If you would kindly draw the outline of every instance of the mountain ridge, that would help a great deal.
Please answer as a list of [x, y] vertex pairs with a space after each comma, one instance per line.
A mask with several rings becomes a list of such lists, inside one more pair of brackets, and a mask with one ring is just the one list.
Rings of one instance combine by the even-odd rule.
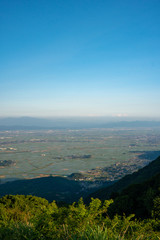
[[147, 120], [119, 119], [115, 118], [95, 117], [66, 117], [62, 118], [58, 117], [54, 118], [43, 118], [23, 117], [19, 117], [15, 118], [11, 117], [9, 118], [0, 118], [0, 130], [16, 130], [21, 129], [19, 130], [32, 129], [39, 129], [62, 128], [77, 128], [75, 129], [82, 128], [116, 128], [120, 127], [122, 128], [149, 127], [160, 127], [160, 121], [158, 120]]
[[154, 160], [146, 166], [134, 173], [127, 175], [111, 185], [107, 187], [97, 190], [97, 188], [87, 189], [83, 186], [82, 182], [76, 181], [71, 180], [64, 177], [51, 177], [53, 176], [47, 177], [39, 178], [24, 180], [16, 180], [12, 182], [8, 182], [0, 185], [0, 197], [10, 194], [22, 194], [27, 195], [29, 194], [45, 198], [50, 201], [50, 202], [54, 200], [58, 201], [62, 201], [70, 203], [74, 201], [78, 201], [80, 197], [85, 197], [85, 202], [89, 202], [91, 197], [96, 198], [103, 200], [109, 199], [111, 195], [116, 192], [120, 192], [124, 189], [133, 184], [137, 183], [139, 184], [143, 182], [160, 173], [160, 156], [156, 160]]
[[116, 182], [112, 185], [98, 190], [93, 193], [86, 198], [86, 201], [89, 201], [90, 198], [98, 198], [102, 200], [109, 199], [113, 193], [120, 192], [124, 189], [131, 185], [135, 184], [139, 184], [147, 180], [160, 173], [160, 156], [154, 160], [151, 162], [146, 166], [131, 174], [129, 174], [125, 176]]

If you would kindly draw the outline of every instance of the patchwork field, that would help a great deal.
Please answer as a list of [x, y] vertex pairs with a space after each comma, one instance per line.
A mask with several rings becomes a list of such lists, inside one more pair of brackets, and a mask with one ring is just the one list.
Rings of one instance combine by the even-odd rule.
[[143, 166], [160, 155], [160, 128], [147, 128], [125, 129], [105, 129], [57, 130], [49, 130], [17, 131], [0, 131], [0, 174], [1, 182], [4, 179], [29, 178], [41, 177], [51, 175], [60, 175], [65, 176], [75, 172], [78, 173], [95, 173], [93, 175], [100, 170], [114, 165], [115, 166], [121, 165], [127, 166], [126, 171], [131, 172]]

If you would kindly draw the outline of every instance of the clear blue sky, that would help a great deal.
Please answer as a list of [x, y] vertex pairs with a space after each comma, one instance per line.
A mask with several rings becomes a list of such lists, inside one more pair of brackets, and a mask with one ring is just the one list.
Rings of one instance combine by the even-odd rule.
[[42, 117], [55, 116], [124, 116], [147, 117], [160, 117], [160, 0], [78, 0], [0, 0], [0, 117], [9, 116], [38, 116]]

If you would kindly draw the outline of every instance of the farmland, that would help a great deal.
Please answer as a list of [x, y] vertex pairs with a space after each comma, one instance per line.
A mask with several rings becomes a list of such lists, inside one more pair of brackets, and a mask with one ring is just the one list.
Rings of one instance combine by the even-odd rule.
[[58, 175], [63, 176], [67, 176], [73, 173], [80, 173], [81, 178], [88, 180], [114, 180], [119, 178], [128, 173], [135, 171], [160, 155], [160, 128], [124, 128], [106, 129], [98, 128], [96, 129], [86, 129], [42, 130], [30, 130], [4, 131], [0, 131], [0, 174], [1, 182], [11, 179], [27, 179], [53, 175], [54, 176]]

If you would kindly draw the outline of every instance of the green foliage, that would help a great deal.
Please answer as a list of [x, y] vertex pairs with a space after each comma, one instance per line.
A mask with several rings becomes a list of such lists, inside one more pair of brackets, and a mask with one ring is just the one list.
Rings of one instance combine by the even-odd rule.
[[160, 220], [160, 197], [156, 197], [153, 201], [154, 207], [153, 208], [152, 215], [155, 219], [156, 218]]
[[[78, 203], [74, 203], [71, 205], [58, 207], [55, 201], [51, 203], [44, 199], [37, 197], [18, 195], [16, 196], [6, 196], [0, 199], [0, 239], [7, 240], [81, 240], [108, 240], [147, 239], [158, 240], [160, 236], [160, 230], [155, 219], [142, 221], [135, 220], [133, 215], [127, 216], [129, 217], [116, 215], [111, 219], [108, 215], [108, 209], [111, 204], [113, 204], [113, 200], [107, 200], [102, 203], [99, 199], [93, 199], [87, 207], [81, 198]], [[153, 201], [155, 202], [153, 215], [158, 218], [159, 214], [159, 200], [158, 198]]]
[[124, 212], [127, 216], [133, 213], [135, 214], [137, 218], [141, 218], [142, 219], [154, 217], [159, 218], [160, 214], [160, 200], [159, 202], [160, 194], [160, 173], [149, 180], [140, 184], [136, 184], [132, 185], [125, 189], [114, 199], [114, 203], [109, 207], [108, 212], [111, 217], [112, 217], [116, 214], [123, 215]]
[[39, 233], [31, 226], [26, 224], [20, 223], [14, 222], [16, 223], [9, 223], [4, 226], [1, 226], [0, 231], [0, 239], [7, 240], [31, 240], [40, 239], [39, 237]]

